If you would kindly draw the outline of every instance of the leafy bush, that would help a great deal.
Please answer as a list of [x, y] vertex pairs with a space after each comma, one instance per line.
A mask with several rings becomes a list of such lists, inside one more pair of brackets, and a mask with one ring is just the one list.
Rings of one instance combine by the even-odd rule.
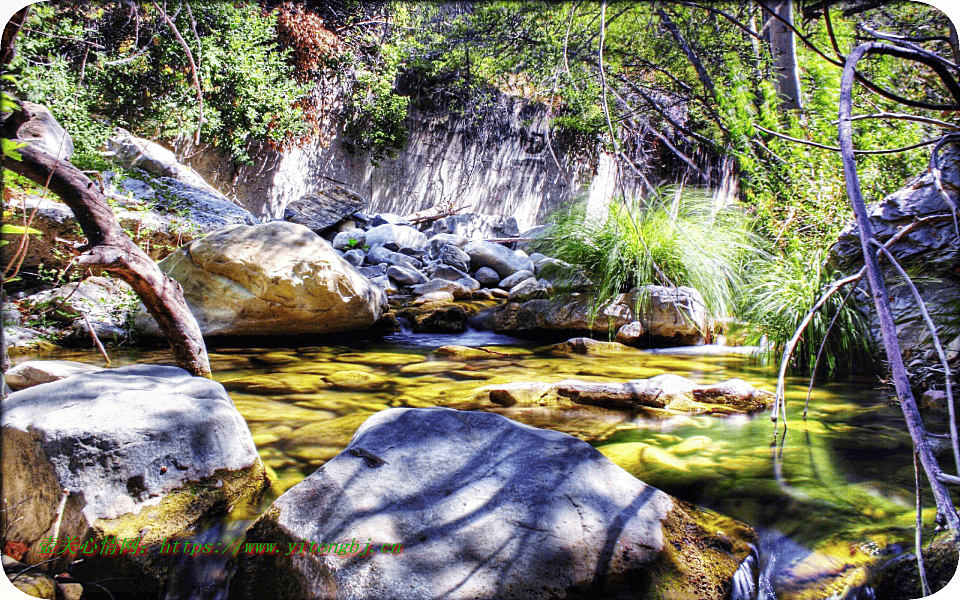
[[[39, 3], [33, 6], [26, 28], [17, 36], [18, 54], [11, 66], [18, 74], [18, 92], [24, 99], [45, 104], [72, 136], [77, 150], [72, 162], [81, 168], [102, 170], [106, 166], [98, 153], [113, 126], [121, 126], [145, 137], [170, 139], [195, 132], [201, 115], [186, 54], [156, 10], [148, 4], [131, 13], [129, 7], [119, 3], [91, 2], [73, 4]], [[248, 161], [247, 144], [252, 139], [278, 144], [305, 132], [307, 125], [295, 102], [306, 93], [306, 87], [297, 83], [287, 62], [288, 52], [277, 47], [276, 16], [251, 3], [198, 3], [190, 14], [181, 9], [170, 13], [196, 59], [203, 95], [202, 139], [230, 152], [237, 160]]]
[[[821, 255], [817, 253], [806, 259], [798, 252], [771, 260], [755, 261], [751, 266], [749, 277], [744, 289], [744, 303], [740, 314], [749, 322], [750, 342], [758, 343], [766, 336], [769, 352], [779, 356], [801, 322], [833, 280], [833, 274], [821, 264]], [[861, 314], [848, 303], [841, 306], [846, 291], [842, 290], [832, 296], [812, 318], [793, 353], [790, 365], [796, 372], [809, 373], [812, 369], [821, 345], [831, 321], [836, 317], [836, 321], [831, 330], [817, 371], [828, 377], [855, 372], [870, 372], [874, 368], [867, 323]]]
[[634, 287], [652, 284], [674, 286], [687, 285], [698, 289], [703, 295], [708, 309], [715, 315], [727, 315], [734, 307], [737, 291], [742, 281], [742, 263], [747, 256], [757, 252], [748, 219], [741, 211], [729, 208], [717, 209], [707, 191], [662, 186], [646, 198], [623, 199], [610, 205], [606, 215], [590, 214], [584, 200], [554, 214], [550, 220], [552, 224], [549, 234], [535, 242], [534, 249], [571, 264], [597, 284], [598, 304]]

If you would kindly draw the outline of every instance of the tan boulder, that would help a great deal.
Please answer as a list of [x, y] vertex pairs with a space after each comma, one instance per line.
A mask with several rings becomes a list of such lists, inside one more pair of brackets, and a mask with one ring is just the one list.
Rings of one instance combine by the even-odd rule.
[[[160, 263], [161, 269], [182, 285], [186, 301], [197, 320], [204, 335], [286, 335], [317, 334], [366, 329], [373, 325], [387, 309], [387, 299], [382, 291], [337, 254], [330, 244], [304, 226], [279, 221], [253, 226], [238, 225], [214, 232], [183, 247]], [[137, 330], [150, 335], [160, 335], [156, 324], [141, 306], [136, 318]]]

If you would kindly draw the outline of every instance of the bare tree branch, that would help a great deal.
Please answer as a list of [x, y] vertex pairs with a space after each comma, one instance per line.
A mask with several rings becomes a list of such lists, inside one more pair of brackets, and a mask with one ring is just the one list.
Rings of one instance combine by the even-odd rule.
[[876, 254], [871, 248], [872, 228], [862, 194], [853, 151], [852, 128], [852, 90], [857, 62], [870, 53], [882, 53], [905, 57], [924, 62], [922, 55], [908, 50], [873, 42], [860, 45], [848, 57], [843, 68], [839, 106], [839, 135], [847, 194], [853, 208], [859, 232], [867, 276], [876, 309], [889, 366], [906, 423], [931, 486], [938, 510], [938, 515], [952, 532], [955, 539], [960, 539], [960, 520], [949, 493], [937, 477], [941, 470], [930, 448], [923, 423], [916, 405], [903, 361], [892, 313]]
[[[829, 146], [806, 140], [792, 137], [766, 128], [760, 125], [755, 123], [754, 127], [764, 132], [789, 141], [823, 149], [839, 152], [842, 148]], [[889, 154], [902, 152], [937, 143], [940, 139], [927, 140], [905, 147], [891, 149], [866, 151], [862, 150], [855, 150], [853, 154], [862, 155]]]
[[183, 49], [186, 55], [190, 66], [194, 84], [197, 94], [197, 99], [199, 110], [199, 117], [193, 143], [199, 144], [202, 125], [204, 121], [203, 114], [203, 91], [199, 79], [197, 66], [189, 46], [180, 33], [176, 25], [171, 17], [167, 15], [166, 11], [157, 4], [155, 0], [151, 0], [153, 5], [168, 26]]

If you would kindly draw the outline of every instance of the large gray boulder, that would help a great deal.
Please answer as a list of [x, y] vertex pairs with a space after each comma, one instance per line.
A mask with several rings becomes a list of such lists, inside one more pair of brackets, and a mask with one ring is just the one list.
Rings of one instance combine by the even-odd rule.
[[39, 104], [23, 101], [21, 104], [23, 113], [21, 117], [27, 120], [17, 131], [17, 137], [21, 140], [55, 158], [69, 161], [74, 151], [74, 144], [70, 135], [57, 121], [47, 107]]
[[[2, 493], [9, 506], [17, 506], [18, 518], [7, 521], [6, 541], [23, 543], [30, 547], [23, 559], [31, 565], [49, 558], [49, 549], [39, 542], [48, 538], [91, 540], [99, 546], [109, 537], [137, 540], [144, 548], [189, 535], [200, 522], [218, 514], [238, 502], [258, 498], [268, 481], [247, 425], [220, 384], [209, 379], [192, 376], [180, 368], [155, 365], [136, 365], [74, 376], [15, 392], [2, 400]], [[119, 555], [88, 554], [78, 568], [100, 580], [123, 575], [112, 583], [129, 593], [145, 593], [158, 587], [163, 569], [148, 552]], [[58, 533], [55, 529], [63, 492], [66, 496]], [[62, 568], [70, 556], [63, 555], [55, 568]]]
[[[161, 269], [182, 285], [186, 301], [197, 320], [204, 335], [289, 335], [318, 334], [367, 329], [374, 324], [387, 309], [387, 299], [383, 292], [336, 253], [330, 244], [304, 226], [282, 221], [274, 221], [251, 227], [239, 225], [212, 233], [185, 246], [160, 263]], [[146, 334], [160, 335], [154, 320], [140, 307], [135, 320], [136, 329]]]
[[372, 247], [376, 245], [385, 245], [390, 242], [396, 243], [400, 247], [406, 247], [416, 249], [424, 248], [427, 239], [425, 235], [416, 229], [410, 226], [387, 224], [382, 224], [371, 229], [366, 232], [366, 244]]
[[440, 233], [442, 234], [436, 234], [429, 238], [424, 248], [425, 255], [430, 260], [435, 260], [440, 257], [440, 253], [445, 246], [450, 245], [456, 246], [457, 248], [461, 249], [471, 241], [467, 238], [457, 235]]
[[[868, 207], [868, 214], [875, 239], [884, 243], [908, 224], [912, 228], [889, 248], [903, 268], [911, 274], [929, 312], [937, 325], [943, 348], [960, 344], [956, 325], [959, 314], [957, 300], [960, 296], [960, 245], [950, 207], [937, 188], [932, 171], [926, 170], [893, 194]], [[943, 370], [922, 316], [908, 286], [894, 284], [900, 281], [900, 276], [887, 260], [881, 263], [901, 347], [914, 387], [944, 389]], [[828, 256], [830, 264], [846, 274], [856, 273], [863, 265], [857, 224], [851, 223], [843, 230]], [[960, 196], [960, 145], [946, 144], [939, 156], [943, 187], [955, 204]], [[858, 285], [859, 291], [850, 299], [866, 318], [878, 353], [882, 354], [880, 326], [865, 277]], [[960, 357], [955, 352], [949, 363], [955, 382], [960, 376]], [[926, 221], [916, 226], [910, 225], [921, 218]]]
[[674, 598], [723, 599], [739, 563], [750, 554], [751, 529], [723, 516], [709, 527], [703, 513], [634, 478], [586, 443], [566, 434], [529, 427], [494, 414], [450, 409], [388, 409], [372, 416], [358, 429], [347, 449], [276, 500], [247, 533], [246, 543], [275, 543], [278, 553], [241, 554], [229, 595], [236, 600], [270, 597], [297, 599], [444, 599], [648, 598], [653, 594]]
[[531, 260], [524, 254], [520, 254], [501, 245], [483, 240], [474, 240], [466, 245], [463, 249], [470, 257], [471, 263], [471, 268], [478, 269], [482, 267], [488, 267], [496, 271], [500, 278], [503, 279], [521, 270], [534, 271], [534, 266]]
[[162, 177], [155, 181], [156, 190], [155, 209], [160, 212], [175, 213], [181, 217], [186, 218], [203, 232], [218, 230], [236, 224], [253, 225], [259, 223], [258, 219], [245, 209], [227, 200], [218, 193], [214, 194], [207, 189], [169, 177]]
[[643, 324], [646, 333], [653, 341], [655, 345], [669, 344], [682, 346], [703, 344], [706, 325], [706, 307], [702, 294], [694, 288], [686, 286], [672, 288], [661, 286], [646, 286], [639, 289], [640, 305], [640, 320]]
[[355, 192], [341, 186], [333, 186], [312, 194], [306, 194], [297, 199], [290, 202], [285, 208], [283, 218], [286, 221], [303, 225], [315, 232], [320, 233], [352, 215], [356, 212], [362, 210], [366, 203], [365, 199]]
[[106, 156], [113, 158], [127, 170], [138, 168], [157, 177], [173, 179], [204, 191], [222, 200], [226, 200], [225, 196], [206, 182], [201, 175], [190, 167], [179, 162], [175, 153], [159, 144], [139, 137], [122, 128], [116, 128], [106, 142]]

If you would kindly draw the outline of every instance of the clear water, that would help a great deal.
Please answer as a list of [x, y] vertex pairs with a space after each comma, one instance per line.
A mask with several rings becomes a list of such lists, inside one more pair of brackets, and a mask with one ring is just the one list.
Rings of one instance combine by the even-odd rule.
[[[814, 390], [807, 421], [801, 419], [807, 382], [799, 379], [788, 381], [788, 430], [776, 438], [769, 412], [748, 417], [681, 416], [667, 420], [652, 420], [621, 412], [595, 409], [562, 412], [540, 408], [503, 408], [477, 399], [476, 390], [484, 385], [517, 381], [557, 381], [568, 378], [617, 382], [671, 372], [710, 385], [736, 376], [768, 391], [775, 389], [775, 370], [749, 356], [703, 356], [639, 351], [601, 355], [555, 355], [534, 344], [486, 332], [469, 331], [459, 335], [401, 333], [381, 339], [340, 338], [292, 348], [261, 347], [209, 348], [214, 378], [224, 383], [248, 424], [264, 462], [278, 474], [277, 494], [293, 486], [343, 449], [360, 423], [373, 413], [388, 407], [437, 405], [496, 412], [526, 423], [570, 433], [595, 445], [640, 479], [679, 498], [742, 520], [758, 529], [760, 553], [744, 571], [762, 573], [759, 582], [742, 577], [741, 587], [759, 598], [801, 598], [810, 581], [830, 581], [830, 593], [856, 594], [867, 564], [888, 553], [909, 549], [913, 542], [914, 500], [911, 443], [899, 408], [877, 381], [855, 380], [818, 386]], [[112, 350], [114, 365], [142, 362], [172, 363], [169, 351]], [[448, 356], [436, 351], [447, 344], [487, 348], [479, 358]], [[234, 525], [218, 525], [219, 535], [235, 534], [260, 509], [246, 510], [233, 515]], [[99, 363], [103, 360], [95, 352], [62, 352], [45, 357]], [[927, 415], [930, 430], [946, 431], [945, 416]], [[190, 583], [182, 581], [168, 598], [198, 597], [182, 590]], [[926, 497], [925, 523], [933, 522], [933, 501]]]

